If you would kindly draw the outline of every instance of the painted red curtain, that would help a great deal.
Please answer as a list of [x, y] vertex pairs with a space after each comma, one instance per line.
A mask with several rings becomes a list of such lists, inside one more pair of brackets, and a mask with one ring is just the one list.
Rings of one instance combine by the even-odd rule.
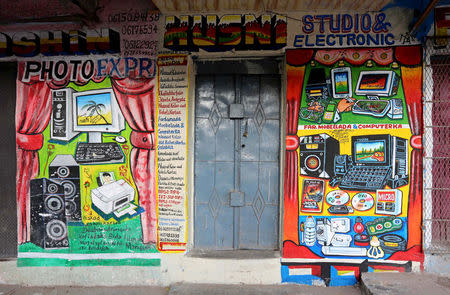
[[[17, 185], [18, 234], [18, 243], [21, 244], [30, 241], [30, 205], [29, 190], [30, 180], [36, 177], [39, 173], [39, 161], [38, 150], [40, 150], [43, 144], [43, 137], [42, 133], [47, 126], [51, 115], [51, 106], [50, 89], [45, 82], [34, 79], [25, 83], [18, 80], [17, 85], [16, 122], [17, 163], [17, 173], [16, 177]], [[19, 78], [23, 68], [20, 64], [19, 69]]]
[[344, 48], [342, 49], [323, 49], [316, 51], [314, 58], [317, 62], [325, 65], [330, 66], [339, 61], [344, 60], [355, 66], [361, 65], [370, 59], [371, 59], [380, 65], [385, 66], [389, 65], [393, 60], [393, 48], [354, 48], [350, 49]]
[[155, 100], [155, 85], [153, 79], [141, 78], [137, 79], [131, 78], [125, 78], [123, 79], [111, 77], [112, 86], [123, 114], [132, 131], [130, 138], [131, 143], [133, 147], [130, 154], [130, 162], [132, 174], [135, 183], [138, 190], [140, 206], [146, 211], [141, 214], [141, 223], [144, 243], [156, 243], [156, 228], [157, 224], [156, 217], [156, 194], [155, 171], [155, 139], [154, 128]]
[[422, 68], [421, 64], [422, 60], [422, 50], [420, 46], [395, 47], [395, 56], [401, 65], [401, 73], [407, 108], [410, 128], [412, 133], [411, 144], [412, 148], [410, 170], [410, 188], [408, 210], [408, 249], [417, 248], [417, 251], [421, 251], [422, 234], [421, 230], [422, 214], [422, 195], [423, 167], [422, 144], [423, 125], [422, 102]]
[[298, 144], [298, 138], [297, 134], [298, 126], [298, 117], [300, 106], [305, 68], [305, 64], [312, 58], [313, 50], [289, 50], [286, 52], [287, 64], [287, 102], [286, 125], [286, 148], [285, 177], [284, 210], [283, 241], [291, 241], [298, 245], [299, 243], [299, 228], [298, 189], [298, 156], [297, 152]]

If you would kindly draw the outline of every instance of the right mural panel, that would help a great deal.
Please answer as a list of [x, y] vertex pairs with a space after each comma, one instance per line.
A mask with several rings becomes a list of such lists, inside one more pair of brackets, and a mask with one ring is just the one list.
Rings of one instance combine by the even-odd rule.
[[312, 284], [347, 285], [356, 283], [361, 272], [392, 271], [411, 271], [413, 267], [422, 265], [423, 257], [421, 246], [422, 178], [422, 50], [418, 45], [386, 48], [330, 49], [299, 49], [287, 50], [287, 122], [282, 273], [282, 281]]

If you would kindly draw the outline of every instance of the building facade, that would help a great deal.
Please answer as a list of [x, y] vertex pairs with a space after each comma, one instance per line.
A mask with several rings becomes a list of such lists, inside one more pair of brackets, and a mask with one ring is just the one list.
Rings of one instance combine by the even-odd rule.
[[[437, 267], [428, 251], [436, 239], [448, 244], [445, 224], [448, 212], [441, 193], [449, 184], [438, 173], [448, 160], [447, 153], [432, 149], [449, 129], [445, 111], [436, 99], [435, 76], [427, 83], [426, 76], [434, 73], [427, 65], [439, 63], [436, 44], [426, 47], [411, 35], [409, 27], [414, 22], [412, 10], [398, 6], [388, 8], [384, 2], [345, 10], [343, 1], [329, 1], [340, 9], [313, 8], [261, 7], [224, 7], [214, 13], [215, 7], [170, 7], [162, 3], [136, 3], [130, 8], [111, 0], [98, 10], [97, 22], [28, 24], [21, 26], [9, 25], [2, 29], [1, 58], [16, 67], [15, 106], [17, 232], [17, 259], [1, 262], [6, 282], [31, 284], [120, 285], [167, 285], [177, 282], [272, 284], [285, 282], [334, 286], [355, 284], [363, 272], [396, 271], [405, 272]], [[424, 130], [433, 134], [434, 142], [423, 149]], [[426, 113], [444, 124], [424, 124]], [[448, 91], [442, 89], [440, 99], [447, 103]], [[431, 184], [429, 195], [424, 187], [424, 177]], [[429, 98], [429, 106], [424, 108], [423, 97]], [[449, 26], [441, 22], [437, 32]], [[58, 278], [50, 275], [58, 269]], [[438, 48], [449, 48], [443, 42]], [[423, 93], [431, 87], [434, 93]]]

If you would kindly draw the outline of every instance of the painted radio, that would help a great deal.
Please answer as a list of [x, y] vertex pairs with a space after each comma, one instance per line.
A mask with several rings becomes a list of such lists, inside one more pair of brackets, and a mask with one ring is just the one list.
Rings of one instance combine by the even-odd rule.
[[334, 170], [333, 165], [335, 156], [339, 154], [340, 149], [338, 140], [335, 139], [327, 134], [324, 133], [318, 134], [300, 137], [300, 141], [299, 145], [300, 153], [299, 161], [300, 167], [300, 174], [307, 176], [328, 179], [334, 176]]
[[330, 87], [331, 81], [327, 77], [325, 69], [321, 68], [315, 68], [311, 70], [305, 89], [306, 95], [309, 100], [326, 100], [330, 98]]

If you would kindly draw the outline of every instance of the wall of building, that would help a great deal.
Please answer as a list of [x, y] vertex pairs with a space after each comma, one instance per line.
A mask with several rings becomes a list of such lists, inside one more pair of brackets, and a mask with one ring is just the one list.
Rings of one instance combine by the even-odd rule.
[[[272, 284], [287, 282], [326, 285], [355, 284], [362, 271], [398, 270], [409, 271], [420, 269], [422, 260], [420, 233], [421, 192], [415, 184], [413, 158], [420, 146], [414, 146], [414, 136], [421, 133], [409, 124], [420, 117], [412, 117], [407, 109], [420, 100], [421, 89], [407, 88], [409, 84], [421, 81], [421, 49], [407, 35], [407, 19], [397, 10], [380, 13], [343, 12], [330, 15], [321, 12], [280, 15], [257, 12], [210, 15], [203, 14], [161, 15], [144, 7], [135, 6], [133, 12], [117, 6], [103, 12], [102, 30], [60, 31], [56, 34], [41, 33], [33, 35], [8, 32], [1, 36], [11, 45], [3, 51], [5, 60], [19, 60], [16, 122], [18, 151], [17, 193], [18, 197], [19, 249], [18, 259], [0, 263], [1, 282], [36, 285], [168, 285], [175, 282]], [[280, 171], [289, 171], [280, 175], [279, 204], [279, 247], [269, 252], [236, 252], [228, 258], [214, 252], [197, 251], [194, 237], [195, 217], [195, 103], [197, 64], [202, 61], [223, 60], [280, 59], [281, 101]], [[324, 149], [328, 162], [333, 162], [335, 155], [351, 155], [351, 137], [382, 135], [386, 139], [395, 136], [406, 139], [408, 149], [406, 183], [388, 184], [400, 210], [389, 213], [376, 212], [376, 191], [330, 186], [334, 168], [326, 168], [328, 175], [302, 170], [303, 138], [317, 134], [334, 142]], [[394, 117], [355, 114], [351, 112], [352, 105], [366, 94], [355, 94], [358, 74], [363, 70], [395, 73], [399, 86], [382, 95], [401, 100], [402, 111]], [[328, 81], [336, 69], [353, 77], [347, 81], [353, 92], [349, 99], [332, 92], [331, 82], [324, 81], [329, 93], [315, 98], [308, 94], [308, 79], [314, 68], [323, 69]], [[103, 142], [117, 143], [120, 150], [117, 162], [77, 159], [76, 147], [88, 141], [88, 131], [103, 131]], [[340, 244], [320, 244], [319, 222], [338, 220], [347, 228], [337, 233], [345, 240]], [[394, 252], [380, 251], [374, 236], [401, 237]], [[399, 218], [401, 226], [393, 231], [367, 232], [370, 223], [379, 222], [385, 223]], [[58, 96], [68, 96], [67, 108], [72, 107], [78, 111], [65, 112], [68, 125], [61, 129]], [[334, 215], [328, 210], [342, 196], [347, 208], [354, 208], [348, 215]], [[69, 167], [76, 193], [71, 196], [64, 171], [61, 167]], [[362, 245], [354, 245], [355, 234], [373, 236]], [[320, 200], [307, 201], [309, 189], [321, 193]], [[360, 208], [352, 200], [360, 196], [372, 206]], [[331, 248], [344, 251], [332, 256], [323, 253], [323, 248]], [[127, 195], [126, 206], [109, 207]], [[358, 216], [366, 232], [354, 230]], [[303, 111], [311, 112], [317, 119], [303, 117]], [[330, 107], [330, 119], [324, 117], [324, 110]], [[359, 249], [361, 255], [345, 255]], [[52, 276], [56, 269], [59, 275], [56, 282]], [[37, 50], [37, 42], [48, 45]], [[337, 27], [330, 26], [331, 16], [335, 22]], [[96, 100], [102, 92], [107, 98]], [[54, 131], [73, 130], [66, 134]], [[69, 211], [72, 202], [76, 213]], [[54, 202], [47, 200], [55, 194]], [[57, 227], [49, 227], [53, 220]], [[26, 45], [19, 51], [18, 44]]]

